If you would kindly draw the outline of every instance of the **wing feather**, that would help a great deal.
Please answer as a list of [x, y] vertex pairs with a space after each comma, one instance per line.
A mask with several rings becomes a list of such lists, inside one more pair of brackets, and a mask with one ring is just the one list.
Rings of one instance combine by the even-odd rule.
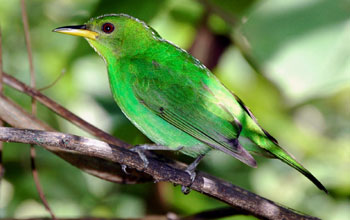
[[[224, 152], [240, 160], [250, 166], [256, 167], [256, 163], [253, 157], [239, 144], [238, 139], [241, 129], [241, 125], [238, 120], [223, 107], [212, 93], [206, 89], [198, 78], [193, 80], [187, 77], [182, 78], [176, 81], [175, 72], [171, 69], [158, 64], [157, 66], [143, 62], [141, 66], [143, 71], [153, 71], [152, 75], [140, 74], [134, 82], [133, 89], [137, 98], [149, 109], [166, 121], [174, 126], [213, 148]], [[141, 62], [133, 62], [136, 65]]]

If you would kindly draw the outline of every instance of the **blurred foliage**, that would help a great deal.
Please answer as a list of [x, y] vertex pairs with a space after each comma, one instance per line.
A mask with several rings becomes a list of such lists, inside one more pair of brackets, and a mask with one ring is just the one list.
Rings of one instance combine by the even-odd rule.
[[[300, 211], [326, 219], [335, 220], [350, 219], [350, 46], [350, 3], [346, 0], [279, 1], [275, 0], [258, 1], [224, 0], [142, 0], [107, 0], [32, 0], [27, 3], [38, 88], [43, 87], [54, 81], [61, 73], [65, 73], [58, 83], [44, 93], [93, 124], [132, 144], [144, 143], [148, 141], [123, 115], [113, 101], [109, 91], [106, 69], [103, 62], [83, 39], [55, 34], [50, 31], [59, 26], [83, 23], [91, 17], [107, 13], [126, 13], [146, 21], [165, 38], [186, 49], [191, 47], [205, 15], [209, 12], [207, 26], [212, 33], [230, 37], [232, 43], [223, 53], [214, 71], [224, 84], [242, 98], [259, 119], [260, 123], [326, 185], [331, 194], [325, 195], [300, 174], [278, 161], [258, 158], [259, 169], [251, 169], [231, 157], [219, 152], [211, 152], [200, 165], [200, 169], [275, 201]], [[167, 183], [132, 185], [118, 185], [101, 180], [83, 173], [52, 154], [38, 147], [37, 162], [40, 178], [50, 205], [59, 217], [97, 216], [104, 217], [139, 217], [149, 214], [159, 214], [173, 211], [181, 216], [226, 205], [193, 191], [187, 197], [181, 193], [180, 188]], [[28, 146], [11, 143], [4, 146], [4, 163], [6, 171], [0, 190], [0, 217], [29, 217], [48, 216], [39, 200], [30, 171]], [[3, 33], [4, 70], [25, 82], [29, 82], [29, 67], [25, 48], [19, 0], [0, 0], [0, 21]], [[39, 117], [60, 131], [82, 135], [88, 135], [39, 105]], [[30, 109], [30, 99], [7, 87], [5, 93], [25, 108]], [[260, 68], [253, 68], [245, 58], [251, 59]], [[251, 217], [237, 216], [226, 219], [255, 219]], [[181, 155], [176, 155], [179, 159], [189, 162], [192, 160]]]

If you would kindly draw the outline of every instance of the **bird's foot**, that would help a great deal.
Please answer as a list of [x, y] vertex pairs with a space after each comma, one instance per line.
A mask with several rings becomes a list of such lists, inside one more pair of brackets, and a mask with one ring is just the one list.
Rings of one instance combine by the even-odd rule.
[[[139, 156], [142, 160], [144, 164], [143, 165], [143, 169], [140, 171], [144, 171], [148, 166], [149, 162], [145, 154], [145, 151], [148, 150], [162, 150], [173, 151], [177, 151], [183, 149], [183, 147], [180, 147], [173, 149], [166, 146], [159, 145], [145, 144], [143, 145], [138, 145], [130, 149], [132, 151], [138, 153]], [[125, 172], [126, 170], [122, 167], [123, 171]]]
[[186, 186], [182, 185], [181, 188], [182, 193], [186, 195], [190, 193], [191, 189], [190, 188], [194, 181], [196, 176], [196, 174], [195, 170], [190, 170], [186, 169], [185, 172], [189, 174], [191, 181], [191, 183], [190, 184]]
[[137, 153], [143, 162], [143, 167], [141, 171], [144, 171], [148, 166], [149, 162], [145, 154], [145, 151], [148, 149], [144, 146], [146, 145], [140, 145], [136, 146], [130, 149], [132, 151]]
[[195, 170], [198, 165], [202, 159], [203, 159], [204, 155], [199, 155], [195, 160], [195, 161], [190, 164], [185, 170], [185, 172], [189, 174], [191, 182], [190, 184], [186, 186], [182, 185], [181, 188], [182, 193], [186, 194], [185, 195], [189, 194], [190, 190], [190, 188], [192, 185], [197, 175]]

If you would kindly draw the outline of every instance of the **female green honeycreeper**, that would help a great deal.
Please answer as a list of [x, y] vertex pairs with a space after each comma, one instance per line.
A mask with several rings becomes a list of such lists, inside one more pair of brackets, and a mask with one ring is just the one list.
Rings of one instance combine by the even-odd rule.
[[[235, 94], [231, 92], [199, 61], [184, 50], [164, 39], [154, 30], [144, 22], [125, 14], [110, 14], [93, 18], [84, 25], [60, 27], [54, 30], [56, 32], [84, 37], [88, 42], [103, 59], [107, 66], [111, 90], [115, 100], [123, 112], [135, 126], [159, 146], [165, 146], [169, 149], [175, 150], [179, 149], [182, 153], [197, 158], [195, 162], [191, 164], [187, 170], [193, 181], [195, 177], [194, 170], [203, 156], [212, 149], [220, 150], [234, 157], [252, 167], [256, 167], [256, 162], [250, 153], [272, 158], [277, 158], [299, 171], [315, 184], [320, 189], [327, 192], [326, 188], [307, 170], [279, 145], [277, 141], [259, 125], [252, 113]], [[144, 149], [153, 149], [151, 146]]]

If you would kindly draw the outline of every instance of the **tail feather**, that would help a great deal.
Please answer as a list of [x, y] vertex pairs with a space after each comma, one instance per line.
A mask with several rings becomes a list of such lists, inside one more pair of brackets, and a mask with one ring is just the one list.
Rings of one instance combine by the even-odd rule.
[[279, 152], [269, 152], [275, 155], [276, 157], [290, 166], [297, 170], [310, 180], [312, 182], [321, 190], [327, 193], [328, 195], [328, 192], [326, 188], [324, 187], [320, 181], [316, 179], [316, 177], [312, 175], [309, 171], [293, 158], [293, 156], [292, 156], [277, 145], [279, 149]]
[[[292, 155], [291, 155], [282, 148], [279, 145], [276, 139], [272, 137], [269, 133], [260, 126], [253, 114], [236, 95], [232, 93], [236, 100], [244, 110], [249, 117], [245, 118], [249, 120], [245, 122], [255, 129], [247, 130], [243, 129], [242, 134], [243, 137], [247, 137], [249, 139], [259, 147], [262, 148], [260, 149], [254, 149], [255, 147], [250, 148], [256, 153], [260, 153], [262, 149], [266, 151], [268, 156], [276, 157], [290, 166], [297, 170], [301, 173], [317, 186], [321, 190], [328, 193], [327, 189], [323, 185], [305, 168], [298, 162], [294, 159]], [[266, 156], [266, 153], [261, 155]]]

